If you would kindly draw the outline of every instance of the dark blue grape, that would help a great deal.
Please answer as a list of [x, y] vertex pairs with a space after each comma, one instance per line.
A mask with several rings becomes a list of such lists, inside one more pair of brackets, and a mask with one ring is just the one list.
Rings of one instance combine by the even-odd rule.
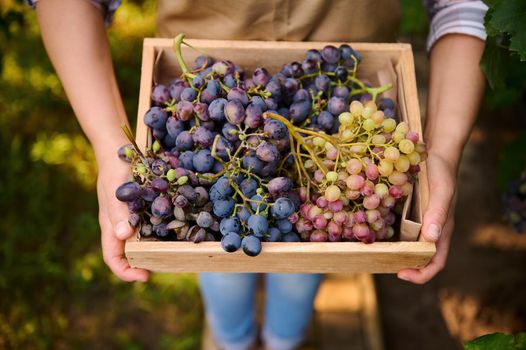
[[[272, 97], [274, 98], [278, 98], [278, 100], [281, 96], [281, 87], [280, 83], [275, 80], [271, 80], [267, 85], [266, 84], [265, 91], [270, 92]], [[271, 109], [270, 107], [269, 105], [269, 109]]]
[[330, 83], [331, 82], [329, 77], [327, 75], [321, 74], [315, 77], [315, 85], [318, 90], [326, 92], [329, 91]]
[[260, 215], [255, 214], [250, 216], [247, 222], [247, 227], [250, 233], [259, 238], [263, 238], [264, 236], [268, 231], [268, 219]]
[[135, 182], [126, 182], [119, 186], [116, 191], [116, 197], [121, 201], [125, 202], [129, 202], [133, 201], [139, 197], [141, 193], [141, 188], [139, 184]]
[[240, 88], [236, 87], [234, 87], [228, 92], [227, 99], [228, 101], [237, 100], [245, 107], [248, 105], [249, 101], [248, 97], [245, 91]]
[[333, 64], [326, 62], [324, 62], [321, 66], [321, 70], [324, 72], [334, 73], [338, 66], [336, 65], [338, 64]]
[[188, 87], [183, 90], [180, 96], [180, 99], [184, 101], [189, 101], [191, 102], [195, 100], [197, 96], [197, 92], [194, 88]]
[[214, 220], [212, 216], [209, 212], [203, 211], [201, 211], [198, 215], [197, 219], [196, 220], [197, 225], [198, 225], [203, 228], [208, 228], [212, 226], [214, 222]]
[[223, 76], [234, 73], [234, 66], [230, 63], [226, 61], [217, 61], [219, 62], [215, 62], [212, 66], [212, 70], [217, 74], [220, 76]]
[[146, 188], [141, 189], [140, 195], [145, 201], [149, 202], [153, 202], [153, 200], [159, 196], [159, 193], [155, 191], [151, 188], [146, 187]]
[[213, 101], [219, 97], [217, 96], [211, 95], [209, 91], [205, 89], [206, 90], [202, 90], [199, 101], [204, 103], [209, 104]]
[[271, 208], [271, 212], [276, 219], [283, 219], [287, 218], [294, 213], [294, 205], [290, 199], [283, 197], [281, 197], [276, 200]]
[[210, 189], [209, 193], [209, 197], [212, 202], [214, 202], [221, 199], [225, 199], [232, 195], [234, 191], [234, 189], [230, 186], [229, 179], [226, 177], [220, 177], [216, 182]]
[[382, 111], [384, 112], [384, 117], [387, 118], [396, 118], [396, 114], [394, 110], [390, 109], [386, 109]]
[[250, 128], [255, 128], [253, 129], [260, 127], [263, 123], [263, 112], [259, 106], [251, 103], [247, 107], [245, 112], [246, 116], [244, 121], [245, 125], [249, 127]]
[[192, 80], [192, 85], [193, 85], [195, 89], [199, 89], [204, 86], [205, 81], [203, 77], [203, 74], [197, 74]]
[[268, 71], [264, 68], [259, 67], [254, 70], [254, 72], [252, 78], [253, 82], [257, 85], [264, 86], [269, 82], [270, 78]]
[[178, 120], [174, 117], [169, 117], [166, 122], [166, 129], [169, 135], [175, 138], [185, 129], [184, 122]]
[[199, 55], [194, 61], [194, 69], [203, 69], [212, 66], [212, 65], [214, 62], [212, 58], [208, 56], [203, 55]]
[[252, 79], [247, 79], [242, 82], [241, 86], [244, 90], [248, 91], [248, 90], [256, 87], [256, 84], [254, 83]]
[[261, 245], [261, 241], [256, 237], [251, 235], [249, 236], [245, 236], [242, 240], [242, 241], [241, 245], [244, 253], [249, 256], [256, 256], [260, 254], [262, 246]]
[[118, 150], [118, 156], [120, 159], [129, 163], [132, 161], [132, 158], [128, 157], [126, 153], [131, 153], [135, 154], [134, 148], [133, 148], [132, 144], [128, 144], [121, 146]]
[[263, 211], [266, 210], [267, 206], [268, 205], [264, 202], [264, 198], [261, 196], [257, 194], [250, 198], [250, 206], [253, 211], [257, 212], [259, 206], [259, 211]]
[[244, 169], [250, 170], [254, 172], [256, 174], [260, 173], [264, 165], [264, 163], [260, 160], [255, 155], [250, 155], [243, 157], [242, 161], [242, 165]]
[[151, 181], [151, 188], [157, 192], [165, 192], [168, 190], [169, 186], [168, 182], [165, 179], [161, 178], [156, 178]]
[[214, 160], [209, 149], [202, 149], [195, 154], [193, 158], [193, 166], [196, 171], [201, 173], [205, 173], [211, 171], [214, 164]]
[[222, 98], [219, 98], [211, 102], [208, 108], [208, 113], [211, 119], [215, 121], [223, 121], [225, 120], [225, 116], [224, 111], [227, 100]]
[[194, 170], [193, 163], [194, 152], [190, 151], [186, 151], [182, 153], [181, 153], [178, 159], [183, 168], [193, 171]]
[[159, 107], [151, 107], [146, 113], [144, 116], [144, 123], [148, 126], [153, 129], [159, 129], [164, 128], [168, 117], [167, 113], [161, 108]]
[[261, 160], [267, 162], [273, 162], [279, 159], [280, 158], [280, 154], [276, 146], [268, 142], [265, 142], [259, 146], [256, 150], [256, 156]]
[[163, 129], [153, 129], [152, 133], [155, 139], [160, 140], [162, 140], [165, 136], [166, 138], [167, 132], [165, 128], [161, 128]]
[[241, 247], [242, 243], [241, 237], [237, 234], [233, 232], [227, 234], [222, 237], [221, 241], [221, 245], [224, 251], [231, 253], [236, 251]]
[[380, 110], [390, 109], [394, 110], [396, 106], [394, 101], [392, 99], [388, 98], [382, 98], [379, 103], [378, 106]]
[[292, 77], [293, 75], [292, 68], [290, 64], [286, 64], [282, 66], [281, 73], [285, 75], [287, 77]]
[[223, 79], [223, 84], [229, 88], [236, 88], [238, 84], [237, 80], [235, 78], [232, 74], [228, 74], [230, 75], [226, 75]]
[[189, 202], [187, 198], [181, 195], [179, 195], [173, 199], [173, 204], [178, 207], [180, 208], [184, 208], [188, 206], [189, 204]]
[[172, 204], [169, 198], [168, 198], [164, 196], [160, 196], [156, 198], [155, 198], [151, 206], [151, 211], [153, 216], [159, 218], [163, 218], [171, 214], [172, 208]]
[[195, 144], [202, 148], [207, 148], [213, 145], [214, 139], [215, 136], [213, 132], [203, 126], [198, 126], [194, 131], [192, 135], [192, 139]]
[[239, 100], [235, 99], [237, 100], [232, 100], [227, 102], [225, 105], [224, 110], [224, 114], [228, 122], [232, 123], [230, 124], [238, 125], [242, 123], [245, 117], [245, 112], [244, 108], [242, 104]]
[[344, 67], [340, 67], [337, 67], [334, 73], [335, 73], [335, 76], [339, 81], [344, 82], [345, 82], [348, 76], [348, 70]]
[[246, 224], [247, 221], [251, 214], [247, 208], [243, 206], [244, 207], [239, 208], [237, 212], [237, 216], [241, 222]]
[[217, 143], [216, 144], [216, 148], [215, 148], [217, 156], [224, 160], [228, 160], [230, 156], [233, 152], [233, 148], [231, 143], [225, 138], [221, 136], [220, 136]]
[[204, 103], [200, 102], [196, 103], [193, 105], [194, 111], [198, 118], [202, 121], [209, 121], [210, 119], [208, 113], [208, 105]]
[[281, 219], [276, 222], [277, 226], [277, 227], [281, 233], [287, 233], [291, 232], [293, 228], [293, 224], [287, 219]]
[[308, 116], [311, 112], [311, 103], [308, 101], [303, 100], [303, 101], [294, 102], [290, 107], [289, 110], [290, 117], [292, 121], [292, 122], [297, 123], [296, 124], [304, 122]]
[[304, 89], [299, 89], [295, 94], [294, 93], [293, 102], [296, 102], [304, 100], [309, 101], [310, 99], [310, 95], [308, 91]]
[[340, 97], [346, 99], [349, 95], [349, 91], [348, 87], [344, 86], [337, 86], [333, 89], [332, 94], [334, 96]]
[[177, 103], [176, 108], [176, 114], [179, 120], [184, 121], [190, 120], [193, 114], [193, 105], [191, 102], [187, 101], [181, 101]]
[[167, 224], [163, 223], [161, 223], [157, 225], [153, 225], [153, 232], [160, 238], [165, 238], [169, 235], [169, 231], [167, 227]]
[[222, 235], [225, 235], [229, 233], [229, 232], [240, 233], [242, 227], [240, 222], [238, 218], [236, 217], [229, 217], [221, 220], [220, 225], [220, 231]]
[[298, 83], [296, 79], [290, 78], [286, 78], [288, 79], [285, 79], [282, 85], [283, 89], [282, 87], [284, 93], [290, 96], [293, 96], [298, 90]]
[[249, 178], [245, 179], [241, 182], [240, 187], [241, 192], [245, 195], [245, 197], [249, 198], [253, 197], [256, 193], [256, 191], [259, 186], [258, 182], [253, 178]]
[[304, 75], [304, 71], [303, 71], [301, 63], [295, 61], [290, 64], [291, 65], [292, 75], [293, 78], [298, 78]]
[[279, 195], [287, 193], [292, 190], [293, 186], [292, 180], [290, 178], [286, 177], [276, 177], [268, 182], [267, 187], [267, 189], [272, 196], [275, 197], [279, 196]]
[[251, 97], [250, 102], [252, 104], [259, 107], [263, 112], [267, 110], [268, 109], [267, 105], [262, 97], [256, 95]]
[[287, 137], [277, 140], [272, 140], [272, 142], [280, 152], [289, 152], [290, 150], [290, 141], [289, 137]]
[[220, 218], [224, 218], [229, 216], [232, 214], [235, 204], [234, 200], [230, 198], [226, 199], [220, 199], [213, 202], [213, 211], [216, 216]]
[[142, 211], [145, 207], [145, 202], [142, 198], [138, 198], [131, 202], [127, 202], [128, 208], [131, 213], [137, 213]]
[[162, 84], [158, 84], [158, 85], [154, 87], [152, 91], [151, 96], [152, 101], [160, 105], [162, 105], [170, 101], [171, 99], [170, 91], [169, 90], [166, 86]]
[[323, 59], [327, 62], [331, 64], [337, 64], [340, 59], [340, 51], [335, 47], [331, 45], [326, 45], [321, 51], [321, 55]]
[[281, 236], [282, 236], [281, 232], [278, 228], [274, 227], [270, 227], [268, 231], [268, 234], [269, 236], [267, 240], [270, 242], [277, 242], [281, 241]]
[[314, 73], [318, 71], [318, 62], [315, 61], [310, 59], [307, 59], [302, 62], [302, 68], [305, 73], [306, 74], [310, 74]]
[[341, 97], [334, 96], [329, 99], [328, 106], [328, 111], [332, 114], [336, 116], [348, 110], [348, 106], [345, 101], [345, 99]]
[[273, 98], [267, 98], [266, 100], [265, 98], [265, 103], [267, 106], [267, 110], [276, 110], [278, 107], [277, 101]]
[[266, 119], [264, 123], [264, 131], [267, 136], [272, 139], [277, 140], [283, 139], [288, 137], [289, 136], [287, 127], [281, 122], [277, 120], [271, 119]]
[[324, 130], [326, 131], [330, 131], [333, 127], [335, 119], [333, 115], [330, 113], [326, 111], [322, 111], [318, 116], [317, 120], [317, 124]]
[[292, 191], [289, 192], [283, 195], [284, 197], [288, 198], [293, 202], [295, 211], [299, 211], [300, 207], [302, 203], [300, 198], [298, 194], [296, 192]]
[[193, 148], [194, 144], [193, 138], [191, 134], [187, 131], [185, 130], [178, 135], [176, 139], [176, 147], [179, 151], [183, 151], [190, 150]]
[[313, 49], [309, 49], [306, 53], [305, 55], [305, 59], [308, 60], [312, 60], [316, 62], [320, 62], [322, 61], [322, 57], [321, 53], [317, 50]]
[[221, 162], [217, 161], [215, 161], [212, 169], [212, 173], [216, 174], [219, 173], [224, 170], [224, 166]]
[[177, 189], [177, 193], [183, 196], [188, 199], [191, 203], [193, 203], [197, 200], [198, 194], [195, 189], [192, 185], [191, 185], [186, 184], [181, 186]]
[[154, 174], [159, 176], [164, 174], [168, 171], [169, 167], [167, 163], [160, 159], [156, 159], [152, 162], [151, 166], [151, 169]]
[[183, 90], [189, 86], [187, 82], [185, 81], [174, 81], [168, 86], [169, 92], [172, 98], [173, 99], [178, 102], [180, 101], [180, 95]]
[[216, 80], [213, 79], [208, 81], [205, 89], [210, 95], [215, 97], [219, 96], [219, 95], [221, 91], [221, 87], [220, 83]]
[[282, 242], [300, 242], [300, 239], [297, 234], [293, 232], [289, 232], [289, 233], [283, 235], [282, 238]]
[[228, 140], [232, 142], [235, 142], [239, 140], [239, 132], [238, 128], [234, 125], [229, 123], [225, 123], [223, 126], [222, 131], [223, 136]]

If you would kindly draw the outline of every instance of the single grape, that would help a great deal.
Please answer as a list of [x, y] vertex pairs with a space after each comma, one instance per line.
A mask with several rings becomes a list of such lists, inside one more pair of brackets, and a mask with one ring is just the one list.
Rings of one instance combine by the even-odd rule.
[[293, 214], [295, 210], [294, 205], [290, 199], [283, 197], [281, 197], [276, 200], [271, 208], [271, 212], [274, 217], [279, 220], [280, 219], [284, 219], [288, 217]]
[[218, 61], [213, 64], [212, 67], [213, 72], [219, 75], [219, 76], [223, 76], [234, 73], [234, 66], [230, 63], [226, 61], [222, 60], [224, 61]]
[[259, 174], [262, 170], [264, 166], [264, 164], [261, 160], [256, 157], [255, 153], [251, 154], [244, 157], [243, 157], [242, 161], [242, 165], [244, 169], [250, 170], [254, 172], [255, 174]]
[[190, 151], [185, 151], [180, 155], [178, 159], [182, 167], [191, 171], [193, 171], [194, 170], [193, 163], [194, 152]]
[[156, 198], [155, 198], [153, 202], [152, 201], [151, 209], [152, 215], [157, 218], [163, 218], [167, 216], [171, 213], [172, 209], [172, 204], [169, 198], [164, 196], [160, 196]]
[[235, 203], [233, 199], [229, 198], [227, 199], [220, 199], [213, 202], [213, 211], [216, 216], [220, 218], [224, 218], [230, 216], [232, 213]]
[[239, 234], [241, 231], [242, 227], [240, 222], [238, 218], [236, 217], [226, 217], [228, 218], [223, 218], [220, 223], [220, 231], [222, 235], [225, 235], [231, 232], [233, 232]]
[[306, 59], [302, 62], [301, 66], [305, 74], [310, 74], [314, 73], [318, 71], [318, 62], [314, 60], [310, 59]]
[[292, 180], [290, 178], [286, 177], [277, 177], [270, 180], [267, 185], [267, 189], [271, 195], [275, 198], [284, 194], [292, 190], [293, 186]]
[[118, 156], [120, 159], [125, 161], [129, 163], [131, 162], [133, 157], [135, 154], [135, 152], [132, 145], [131, 144], [127, 144], [122, 146], [118, 149]]
[[188, 87], [189, 88], [185, 88], [181, 93], [180, 98], [182, 101], [187, 101], [191, 102], [195, 100], [197, 96], [197, 92], [194, 88]]
[[166, 121], [168, 117], [167, 113], [161, 108], [159, 107], [151, 107], [146, 113], [144, 116], [144, 123], [148, 126], [153, 129], [160, 129], [165, 127]]
[[229, 101], [237, 100], [241, 103], [243, 107], [247, 106], [249, 101], [246, 92], [240, 88], [236, 87], [234, 87], [228, 92], [227, 99]]
[[253, 178], [247, 178], [242, 181], [240, 185], [240, 189], [243, 194], [248, 198], [250, 198], [254, 196], [258, 187], [258, 182]]
[[324, 60], [329, 63], [334, 64], [338, 63], [341, 57], [340, 52], [337, 48], [331, 45], [326, 45], [321, 51], [321, 55]]
[[[213, 145], [215, 134], [214, 133], [203, 126], [199, 126], [193, 131], [192, 135], [191, 133], [193, 142], [202, 148], [207, 148]], [[176, 141], [176, 146], [177, 144], [177, 139]]]
[[152, 162], [151, 167], [151, 169], [154, 174], [157, 175], [161, 175], [165, 174], [168, 170], [169, 167], [167, 163], [160, 159], [156, 159]]
[[283, 235], [282, 238], [282, 242], [300, 242], [300, 239], [297, 234], [293, 232], [289, 232], [289, 233]]
[[193, 138], [191, 134], [190, 134], [187, 130], [183, 131], [177, 136], [176, 141], [175, 147], [180, 151], [185, 151], [190, 150], [193, 148], [194, 144]]
[[242, 104], [239, 100], [235, 99], [227, 102], [224, 107], [224, 114], [228, 122], [232, 124], [237, 125], [241, 124], [245, 118], [245, 111]]
[[330, 112], [326, 111], [322, 111], [318, 116], [318, 124], [322, 129], [326, 131], [330, 131], [333, 127], [335, 119], [333, 115]]
[[268, 236], [267, 240], [270, 242], [277, 242], [281, 241], [282, 232], [277, 228], [275, 227], [270, 227], [268, 231]]
[[209, 149], [202, 149], [195, 154], [192, 161], [193, 162], [193, 166], [195, 170], [201, 173], [205, 173], [211, 171], [214, 164], [214, 160]]
[[225, 113], [224, 111], [227, 100], [222, 98], [218, 98], [218, 99], [213, 100], [208, 107], [208, 113], [210, 117], [212, 120], [220, 122], [225, 120]]
[[162, 105], [170, 101], [171, 99], [170, 91], [169, 90], [166, 86], [162, 84], [159, 84], [154, 87], [152, 91], [151, 96], [152, 101], [160, 105]]
[[266, 233], [267, 233], [268, 229], [268, 219], [260, 215], [255, 214], [250, 216], [247, 222], [247, 227], [250, 233], [259, 238], [263, 238]]
[[260, 127], [263, 123], [264, 122], [263, 117], [263, 112], [261, 108], [257, 105], [251, 103], [247, 107], [245, 112], [246, 116], [244, 122], [244, 124], [250, 128], [254, 129]]
[[335, 86], [332, 92], [333, 97], [334, 96], [340, 97], [346, 99], [347, 99], [349, 95], [349, 88], [345, 86]]
[[223, 236], [221, 240], [221, 245], [223, 249], [227, 252], [231, 253], [236, 251], [241, 247], [242, 243], [241, 237], [237, 233], [233, 232], [230, 232]]
[[252, 79], [256, 85], [265, 86], [266, 86], [270, 79], [270, 75], [266, 68], [259, 67], [254, 70], [253, 76], [252, 74]]
[[340, 67], [337, 67], [334, 73], [335, 73], [335, 76], [339, 81], [344, 82], [347, 80], [348, 74], [348, 70], [344, 67]]
[[304, 122], [305, 120], [311, 112], [312, 107], [310, 102], [305, 100], [295, 102], [290, 106], [289, 111], [290, 119], [296, 124]]
[[214, 221], [213, 217], [212, 216], [209, 212], [203, 211], [201, 211], [198, 215], [196, 222], [200, 227], [204, 228], [208, 228], [212, 226]]
[[177, 113], [177, 118], [182, 121], [188, 121], [193, 115], [193, 105], [190, 101], [181, 100], [181, 101], [177, 103], [176, 107]]
[[242, 240], [241, 245], [244, 253], [249, 256], [256, 256], [260, 254], [262, 246], [261, 247], [261, 242], [257, 237], [250, 235], [249, 236], [245, 236]]
[[346, 104], [345, 99], [341, 97], [334, 96], [329, 99], [328, 106], [328, 111], [332, 114], [337, 116], [342, 113], [348, 110], [349, 106]]
[[267, 162], [273, 162], [280, 159], [280, 154], [275, 145], [268, 142], [265, 142], [259, 146], [256, 151], [256, 156], [261, 160]]
[[165, 192], [168, 190], [169, 186], [168, 182], [165, 179], [161, 178], [156, 178], [151, 181], [151, 188], [155, 191], [160, 193]]
[[204, 69], [211, 66], [214, 62], [212, 58], [208, 56], [204, 55], [199, 55], [194, 61], [194, 69]]
[[129, 202], [133, 201], [139, 197], [141, 193], [141, 188], [139, 184], [135, 182], [126, 182], [119, 186], [116, 191], [116, 197], [121, 201], [125, 202]]
[[330, 84], [330, 79], [327, 75], [321, 74], [315, 77], [315, 85], [318, 90], [326, 92], [329, 90]]

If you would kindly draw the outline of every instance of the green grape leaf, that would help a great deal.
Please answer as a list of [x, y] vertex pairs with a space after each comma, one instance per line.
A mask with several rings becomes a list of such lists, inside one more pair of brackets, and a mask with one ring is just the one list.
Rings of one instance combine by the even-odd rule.
[[511, 335], [507, 335], [502, 333], [493, 333], [482, 336], [470, 341], [466, 341], [464, 344], [464, 349], [467, 350], [526, 350], [526, 333], [520, 333], [515, 336]]
[[522, 0], [500, 0], [495, 5], [490, 15], [491, 18], [487, 24], [488, 33], [492, 33], [489, 35], [494, 35], [496, 30], [509, 34], [510, 38], [510, 50], [515, 51], [520, 55], [521, 61], [526, 61], [526, 1]]
[[473, 340], [464, 343], [464, 349], [467, 350], [516, 350], [514, 347], [514, 341], [513, 336], [500, 333], [494, 333], [479, 337]]

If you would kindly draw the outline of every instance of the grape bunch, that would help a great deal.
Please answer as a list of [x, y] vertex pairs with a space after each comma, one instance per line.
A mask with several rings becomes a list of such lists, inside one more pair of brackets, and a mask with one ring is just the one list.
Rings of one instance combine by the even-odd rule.
[[393, 238], [396, 218], [394, 209], [412, 189], [413, 178], [419, 169], [419, 162], [425, 159], [425, 147], [416, 133], [410, 131], [406, 123], [396, 121], [396, 105], [392, 99], [378, 97], [390, 88], [390, 84], [374, 87], [356, 77], [357, 67], [363, 58], [347, 44], [338, 48], [329, 45], [320, 50], [307, 50], [304, 61], [285, 64], [280, 72], [273, 74], [263, 67], [257, 67], [251, 75], [229, 60], [217, 60], [205, 55], [196, 57], [191, 70], [180, 55], [184, 37], [180, 34], [175, 41], [176, 56], [183, 74], [166, 85], [157, 84], [151, 92], [152, 107], [144, 114], [144, 123], [148, 126], [155, 141], [143, 154], [137, 147], [129, 130], [125, 131], [132, 144], [121, 147], [118, 156], [131, 164], [132, 178], [117, 189], [117, 199], [128, 203], [130, 211], [130, 224], [138, 229], [142, 237], [152, 236], [164, 240], [220, 240], [224, 251], [232, 252], [242, 249], [249, 257], [260, 254], [262, 241], [283, 242], [361, 241], [366, 243]]
[[517, 233], [522, 233], [526, 232], [526, 170], [524, 170], [519, 178], [510, 182], [507, 190], [503, 198], [504, 215], [506, 219]]

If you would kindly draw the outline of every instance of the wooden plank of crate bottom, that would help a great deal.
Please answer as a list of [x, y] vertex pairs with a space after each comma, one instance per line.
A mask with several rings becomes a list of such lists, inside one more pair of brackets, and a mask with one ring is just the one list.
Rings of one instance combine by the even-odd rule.
[[317, 273], [342, 272], [396, 273], [403, 268], [412, 267], [418, 268], [426, 265], [435, 252], [435, 244], [424, 242], [379, 242], [372, 244], [365, 244], [356, 242], [334, 243], [312, 243], [308, 242], [294, 243], [263, 243], [262, 253], [256, 257], [248, 257], [240, 250], [234, 253], [225, 253], [218, 242], [204, 242], [197, 244], [189, 242], [139, 242], [129, 240], [125, 247], [126, 256], [131, 266], [145, 268], [153, 271], [166, 272], [203, 272], [207, 271], [226, 272], [294, 272]]

